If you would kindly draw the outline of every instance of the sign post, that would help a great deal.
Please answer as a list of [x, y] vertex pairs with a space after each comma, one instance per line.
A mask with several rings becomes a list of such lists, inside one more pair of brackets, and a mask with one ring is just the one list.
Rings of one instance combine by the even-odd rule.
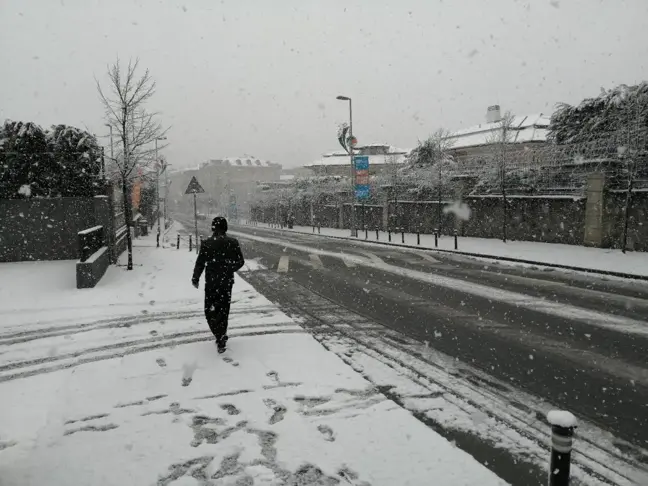
[[193, 194], [194, 206], [194, 216], [195, 230], [196, 254], [199, 250], [199, 244], [198, 246], [199, 239], [197, 221], [197, 199], [196, 194], [205, 192], [204, 190], [197, 180], [195, 176], [193, 176], [184, 194]]

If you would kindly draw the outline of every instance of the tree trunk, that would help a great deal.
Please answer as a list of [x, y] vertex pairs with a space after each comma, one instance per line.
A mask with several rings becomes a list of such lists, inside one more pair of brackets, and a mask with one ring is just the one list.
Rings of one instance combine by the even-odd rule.
[[126, 179], [122, 176], [122, 187], [123, 197], [124, 211], [126, 226], [126, 234], [128, 257], [127, 270], [133, 270], [133, 259], [132, 240], [131, 233], [132, 211], [130, 200], [128, 193]]
[[626, 195], [626, 199], [624, 211], [624, 224], [622, 238], [622, 252], [626, 254], [628, 231], [629, 217], [630, 206], [632, 201], [632, 195], [634, 179], [634, 166], [631, 166], [630, 173]]
[[505, 162], [503, 157], [502, 161], [501, 174], [501, 185], [502, 195], [503, 211], [502, 234], [503, 239], [502, 240], [505, 244], [507, 241], [507, 221], [508, 217], [506, 192], [505, 169]]

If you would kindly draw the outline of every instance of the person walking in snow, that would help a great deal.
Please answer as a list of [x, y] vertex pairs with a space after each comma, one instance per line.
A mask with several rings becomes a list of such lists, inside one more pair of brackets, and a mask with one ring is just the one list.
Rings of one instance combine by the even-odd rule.
[[205, 270], [205, 297], [204, 306], [206, 319], [210, 329], [215, 336], [219, 354], [226, 350], [228, 321], [234, 277], [234, 273], [244, 265], [244, 258], [238, 240], [226, 235], [228, 227], [225, 217], [215, 217], [212, 222], [213, 235], [202, 242], [193, 272], [192, 283], [194, 287], [198, 288], [201, 275]]

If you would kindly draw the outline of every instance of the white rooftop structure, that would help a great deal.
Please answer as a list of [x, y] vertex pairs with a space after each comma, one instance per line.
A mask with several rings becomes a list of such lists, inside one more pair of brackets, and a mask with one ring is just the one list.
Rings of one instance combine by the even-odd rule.
[[[410, 151], [394, 147], [388, 144], [378, 143], [363, 145], [356, 147], [356, 155], [366, 155], [369, 159], [369, 165], [372, 166], [390, 164], [402, 164], [406, 162], [406, 158]], [[350, 156], [344, 151], [335, 151], [323, 154], [321, 158], [313, 162], [303, 165], [307, 168], [315, 168], [323, 166], [341, 166], [350, 164]]]
[[253, 156], [247, 155], [244, 155], [236, 157], [227, 157], [220, 159], [212, 159], [200, 165], [202, 166], [215, 165], [241, 166], [254, 167], [268, 167], [278, 165], [270, 161], [265, 160], [261, 160]]
[[236, 157], [227, 157], [220, 159], [210, 159], [209, 161], [203, 162], [195, 166], [189, 167], [178, 168], [170, 170], [169, 173], [177, 173], [193, 171], [197, 171], [203, 168], [211, 166], [218, 166], [220, 165], [237, 167], [271, 167], [280, 165], [270, 161], [262, 160], [250, 155], [244, 155]]
[[[547, 138], [550, 116], [541, 113], [532, 115], [520, 115], [514, 116], [511, 125], [510, 143], [545, 142]], [[456, 131], [446, 138], [453, 142], [452, 149], [462, 149], [489, 145], [502, 129], [501, 123], [497, 122], [491, 122]]]

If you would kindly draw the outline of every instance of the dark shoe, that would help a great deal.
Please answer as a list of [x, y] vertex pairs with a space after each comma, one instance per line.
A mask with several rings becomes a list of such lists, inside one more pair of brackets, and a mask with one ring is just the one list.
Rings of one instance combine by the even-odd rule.
[[223, 336], [219, 341], [217, 341], [218, 348], [218, 352], [221, 353], [225, 352], [228, 339], [228, 337], [227, 336]]

